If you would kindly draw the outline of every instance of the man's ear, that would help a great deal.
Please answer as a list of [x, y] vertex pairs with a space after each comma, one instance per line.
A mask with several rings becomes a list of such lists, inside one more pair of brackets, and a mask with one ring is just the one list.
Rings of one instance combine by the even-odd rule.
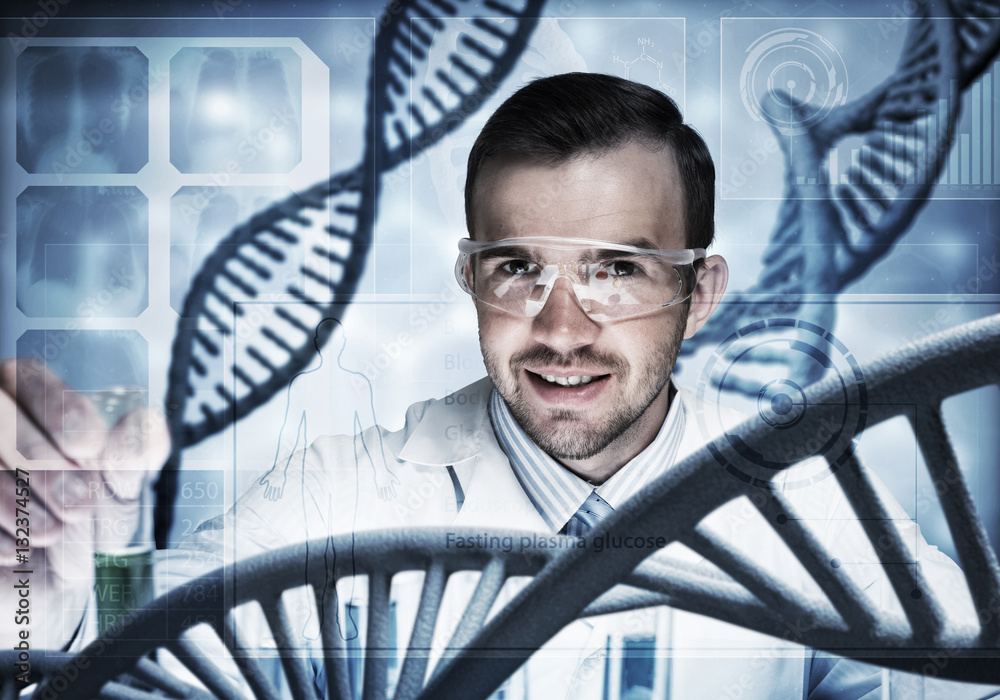
[[703, 327], [717, 307], [727, 286], [729, 273], [728, 266], [724, 258], [718, 255], [712, 255], [705, 259], [704, 263], [698, 274], [698, 280], [694, 291], [691, 297], [690, 306], [684, 336], [685, 340], [691, 337]]

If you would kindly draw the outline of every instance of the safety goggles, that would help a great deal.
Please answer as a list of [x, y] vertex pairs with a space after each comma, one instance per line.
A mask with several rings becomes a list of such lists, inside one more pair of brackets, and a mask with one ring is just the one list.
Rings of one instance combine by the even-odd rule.
[[581, 307], [591, 319], [602, 322], [619, 320], [644, 315], [687, 300], [698, 282], [694, 262], [705, 257], [705, 249], [654, 250], [598, 240], [554, 237], [521, 237], [490, 241], [460, 240], [455, 273], [460, 286], [478, 301], [516, 316], [532, 318], [542, 310], [557, 280], [564, 277], [570, 283]]

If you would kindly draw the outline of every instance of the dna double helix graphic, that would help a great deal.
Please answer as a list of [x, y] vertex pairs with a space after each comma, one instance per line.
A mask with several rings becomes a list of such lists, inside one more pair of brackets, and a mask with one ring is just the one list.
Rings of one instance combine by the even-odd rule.
[[[755, 104], [778, 138], [787, 164], [783, 200], [763, 258], [764, 269], [755, 283], [739, 293], [727, 295], [727, 302], [694, 338], [684, 343], [680, 354], [690, 356], [700, 347], [722, 343], [737, 330], [776, 318], [794, 317], [797, 321], [827, 330], [834, 328], [837, 308], [831, 299], [864, 275], [903, 237], [928, 199], [948, 159], [960, 115], [961, 95], [1000, 51], [1000, 1], [975, 2], [950, 0], [920, 4], [909, 26], [895, 70], [880, 86], [851, 101], [832, 99], [799, 103], [770, 80], [771, 95]], [[852, 165], [844, 179], [834, 184], [823, 166], [838, 141], [859, 134], [870, 157]], [[820, 379], [825, 368], [807, 353], [757, 354], [760, 361], [783, 365], [803, 387]], [[741, 393], [756, 394], [760, 382], [742, 384], [730, 377], [732, 388]], [[804, 187], [814, 192], [817, 184], [802, 185], [817, 176], [826, 196], [805, 195]], [[808, 295], [820, 295], [824, 303], [806, 304]]]
[[[458, 127], [496, 91], [520, 56], [538, 20], [544, 0], [524, 0], [517, 5], [488, 0], [476, 11], [471, 3], [451, 0], [407, 0], [382, 14], [372, 53], [362, 163], [264, 210], [231, 232], [203, 263], [185, 299], [172, 350], [166, 406], [174, 450], [156, 485], [155, 537], [158, 547], [165, 547], [172, 522], [181, 451], [218, 432], [266, 402], [298, 372], [305, 368], [318, 349], [313, 336], [321, 319], [343, 314], [355, 294], [372, 242], [382, 175], [428, 148]], [[430, 66], [429, 50], [446, 17], [459, 16], [470, 16], [444, 66]], [[328, 340], [321, 334], [318, 346]]]

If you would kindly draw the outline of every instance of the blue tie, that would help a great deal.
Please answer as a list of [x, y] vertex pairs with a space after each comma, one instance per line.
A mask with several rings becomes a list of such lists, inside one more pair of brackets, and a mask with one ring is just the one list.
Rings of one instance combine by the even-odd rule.
[[614, 510], [596, 491], [592, 491], [588, 497], [568, 522], [564, 529], [566, 535], [577, 537], [584, 536], [601, 521], [608, 517]]

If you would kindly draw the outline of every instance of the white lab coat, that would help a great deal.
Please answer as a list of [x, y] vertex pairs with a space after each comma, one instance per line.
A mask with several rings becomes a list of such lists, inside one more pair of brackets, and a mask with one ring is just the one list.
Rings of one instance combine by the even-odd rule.
[[[499, 528], [547, 532], [547, 526], [523, 491], [495, 438], [486, 408], [493, 385], [485, 378], [446, 398], [411, 405], [401, 431], [371, 427], [360, 436], [322, 437], [291, 461], [281, 499], [268, 500], [258, 482], [242, 496], [230, 512], [208, 523], [170, 555], [162, 569], [164, 577], [187, 578], [229, 560], [332, 534], [376, 529], [439, 526], [482, 529]], [[650, 609], [572, 623], [503, 686], [505, 698], [605, 698], [624, 700], [645, 697], [755, 699], [882, 697], [875, 687], [884, 674], [857, 663], [827, 659], [793, 642], [771, 638], [708, 618], [668, 609]], [[798, 516], [812, 523], [815, 534], [831, 544], [856, 583], [896, 615], [902, 610], [881, 578], [881, 568], [832, 477], [790, 492]], [[781, 571], [806, 593], [820, 594], [762, 517], [747, 503], [733, 503], [709, 517], [713, 531], [771, 571]], [[955, 591], [954, 608], [972, 607], [959, 570], [948, 558], [924, 542], [914, 524], [911, 554], [920, 560], [923, 572]], [[650, 694], [623, 683], [622, 648], [654, 634], [656, 639]], [[399, 480], [395, 499], [381, 500], [364, 450], [375, 451], [381, 435], [388, 465]], [[410, 633], [405, 611], [416, 603], [420, 588], [395, 582], [393, 595], [399, 599], [398, 644], [404, 650]], [[707, 439], [690, 419], [677, 461], [701, 448]], [[449, 589], [469, 589], [475, 579], [460, 573]], [[667, 550], [675, 556], [697, 562], [692, 552], [676, 544]], [[909, 521], [901, 507], [891, 500], [892, 517]], [[677, 396], [692, 410], [694, 397], [682, 389]], [[448, 620], [456, 609], [447, 598], [441, 617]], [[364, 603], [364, 591], [355, 585], [354, 601]], [[959, 686], [974, 698], [984, 695], [968, 686]], [[439, 629], [434, 639], [447, 640], [450, 635]], [[448, 472], [453, 468], [458, 488]], [[512, 597], [516, 585], [502, 597]]]

